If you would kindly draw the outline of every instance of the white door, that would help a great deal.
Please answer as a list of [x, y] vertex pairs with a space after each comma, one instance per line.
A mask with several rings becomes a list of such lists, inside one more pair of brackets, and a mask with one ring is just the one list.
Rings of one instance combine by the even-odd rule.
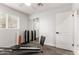
[[64, 49], [71, 50], [73, 51], [73, 44], [74, 46], [73, 37], [73, 19], [72, 12], [62, 12], [64, 13], [60, 13], [56, 14], [56, 47]]

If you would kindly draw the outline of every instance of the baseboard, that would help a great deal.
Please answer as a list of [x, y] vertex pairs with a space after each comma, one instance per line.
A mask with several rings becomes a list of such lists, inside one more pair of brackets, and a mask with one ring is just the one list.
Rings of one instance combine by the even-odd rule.
[[46, 43], [45, 44], [45, 45], [54, 46], [55, 48], [55, 45], [54, 44]]
[[[46, 43], [44, 44], [50, 46], [55, 47], [61, 49], [63, 49], [55, 46], [54, 44]], [[72, 50], [68, 50], [69, 51], [74, 51]], [[68, 49], [65, 49], [63, 50], [67, 50]]]

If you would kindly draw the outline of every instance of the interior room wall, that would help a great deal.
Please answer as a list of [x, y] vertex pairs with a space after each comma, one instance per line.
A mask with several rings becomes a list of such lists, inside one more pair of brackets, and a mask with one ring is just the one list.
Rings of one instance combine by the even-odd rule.
[[[39, 36], [43, 35], [47, 37], [46, 38], [45, 44], [52, 45], [54, 44], [55, 36], [55, 15], [53, 13], [47, 12], [49, 13], [45, 13], [33, 15], [31, 17], [30, 24], [30, 26], [31, 24], [30, 29], [34, 29], [33, 28], [32, 24], [33, 26], [32, 21], [32, 17], [38, 17], [39, 19], [39, 24], [40, 22], [39, 27]], [[52, 25], [52, 26], [51, 27], [51, 25]]]
[[26, 28], [28, 31], [28, 18], [29, 20], [28, 15], [24, 14], [20, 12], [10, 8], [1, 4], [0, 5], [0, 12], [2, 12], [6, 14], [11, 14], [17, 16], [19, 16], [20, 20], [20, 24], [19, 27], [21, 28], [17, 29], [0, 29], [0, 47], [9, 47], [16, 44], [17, 33], [22, 34], [23, 34], [23, 32]]
[[67, 6], [65, 7], [53, 9], [39, 13], [32, 14], [30, 17], [30, 22], [29, 20], [30, 24], [30, 29], [32, 29], [32, 24], [33, 18], [38, 17], [40, 21], [40, 25], [38, 26], [40, 26], [39, 31], [40, 31], [39, 35], [41, 36], [42, 35], [46, 36], [45, 44], [47, 45], [54, 46], [55, 46], [55, 41], [56, 43], [55, 39], [56, 41], [56, 14], [58, 13], [70, 11], [72, 8], [71, 6]]

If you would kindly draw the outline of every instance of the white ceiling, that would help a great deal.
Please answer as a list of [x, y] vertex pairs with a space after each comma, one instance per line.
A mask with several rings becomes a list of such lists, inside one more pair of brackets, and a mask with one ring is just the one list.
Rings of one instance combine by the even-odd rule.
[[15, 9], [19, 11], [30, 15], [37, 12], [40, 12], [52, 9], [63, 7], [71, 5], [70, 3], [44, 3], [43, 2], [44, 6], [38, 6], [37, 3], [32, 3], [31, 6], [28, 6], [23, 3], [2, 3], [5, 5], [11, 8]]

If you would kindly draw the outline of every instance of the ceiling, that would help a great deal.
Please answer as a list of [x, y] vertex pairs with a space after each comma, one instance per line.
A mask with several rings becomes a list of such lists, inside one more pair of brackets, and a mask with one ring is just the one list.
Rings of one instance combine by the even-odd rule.
[[28, 6], [23, 3], [2, 3], [5, 5], [11, 8], [15, 9], [19, 11], [30, 15], [37, 12], [41, 12], [52, 9], [63, 7], [71, 5], [70, 3], [43, 3], [43, 6], [38, 6], [37, 4], [39, 3], [32, 3], [31, 6]]

